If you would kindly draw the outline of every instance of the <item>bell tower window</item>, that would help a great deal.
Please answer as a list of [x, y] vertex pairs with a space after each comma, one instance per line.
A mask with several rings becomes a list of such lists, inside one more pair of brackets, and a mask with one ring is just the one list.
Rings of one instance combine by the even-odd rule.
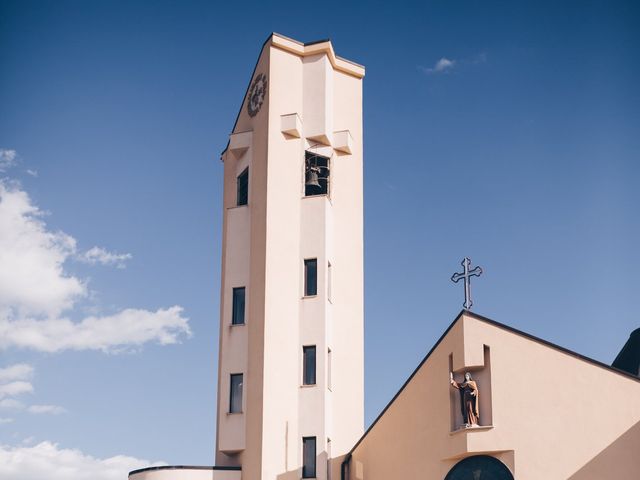
[[318, 155], [312, 152], [306, 151], [305, 154], [305, 196], [328, 195], [329, 193], [330, 173], [329, 158]]
[[237, 178], [237, 206], [247, 205], [248, 201], [248, 189], [249, 175], [249, 171], [248, 166]]

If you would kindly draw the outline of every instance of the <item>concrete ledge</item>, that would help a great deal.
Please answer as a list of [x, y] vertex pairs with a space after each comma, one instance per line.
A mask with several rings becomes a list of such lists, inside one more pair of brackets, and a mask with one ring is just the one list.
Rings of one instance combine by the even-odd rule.
[[133, 471], [129, 473], [128, 480], [241, 480], [241, 467], [223, 467], [201, 466], [178, 466], [166, 466], [150, 467]]
[[477, 426], [465, 428], [463, 427], [458, 429], [451, 432], [450, 431], [450, 435], [453, 435], [466, 432], [467, 433], [471, 432], [484, 431], [489, 430], [494, 428], [493, 424], [487, 426]]

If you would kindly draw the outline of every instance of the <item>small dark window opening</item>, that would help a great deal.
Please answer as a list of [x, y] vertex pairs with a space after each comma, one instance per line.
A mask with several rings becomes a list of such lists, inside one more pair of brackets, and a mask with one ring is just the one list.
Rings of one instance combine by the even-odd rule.
[[316, 478], [316, 437], [303, 437], [303, 459], [302, 478]]
[[308, 259], [304, 261], [304, 265], [305, 269], [304, 276], [305, 276], [304, 283], [304, 296], [313, 296], [317, 295], [317, 259]]
[[303, 346], [303, 385], [316, 385], [316, 346]]
[[238, 287], [233, 289], [232, 316], [232, 325], [241, 325], [245, 323], [245, 287]]
[[321, 156], [307, 151], [305, 154], [305, 196], [326, 195], [329, 193], [330, 172], [329, 163], [329, 158]]
[[249, 175], [249, 171], [248, 166], [237, 178], [237, 206], [247, 205], [248, 201], [248, 191]]
[[243, 382], [243, 374], [230, 374], [230, 394], [229, 413], [242, 413]]

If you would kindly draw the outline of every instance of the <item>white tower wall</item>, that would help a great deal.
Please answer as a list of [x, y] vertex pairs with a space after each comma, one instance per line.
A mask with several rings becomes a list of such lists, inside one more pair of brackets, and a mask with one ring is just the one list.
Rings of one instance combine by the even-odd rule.
[[[363, 290], [362, 91], [363, 68], [335, 56], [329, 41], [305, 45], [274, 34], [265, 44], [253, 76], [265, 74], [268, 82], [267, 93], [261, 110], [251, 118], [245, 100], [224, 155], [224, 210], [216, 464], [241, 466], [243, 479], [299, 479], [302, 475], [302, 437], [315, 436], [317, 443], [316, 478], [338, 480], [341, 457], [351, 448], [363, 432]], [[330, 195], [304, 197], [305, 154], [307, 150], [330, 158]], [[302, 386], [302, 348], [307, 345], [316, 345], [316, 385]], [[231, 326], [232, 288], [246, 286], [246, 325]], [[243, 412], [229, 414], [230, 374], [244, 374]], [[318, 258], [318, 295], [304, 298], [304, 259]], [[249, 166], [249, 201], [247, 206], [236, 206], [236, 177]], [[326, 470], [329, 456], [333, 459], [332, 475]]]

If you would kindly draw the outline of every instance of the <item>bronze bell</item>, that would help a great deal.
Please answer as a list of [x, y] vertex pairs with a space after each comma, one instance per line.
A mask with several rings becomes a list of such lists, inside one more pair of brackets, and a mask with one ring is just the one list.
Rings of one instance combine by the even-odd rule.
[[319, 183], [318, 174], [318, 170], [315, 168], [309, 168], [306, 173], [306, 177], [305, 186], [309, 188], [310, 187], [315, 189], [319, 189], [322, 187]]

